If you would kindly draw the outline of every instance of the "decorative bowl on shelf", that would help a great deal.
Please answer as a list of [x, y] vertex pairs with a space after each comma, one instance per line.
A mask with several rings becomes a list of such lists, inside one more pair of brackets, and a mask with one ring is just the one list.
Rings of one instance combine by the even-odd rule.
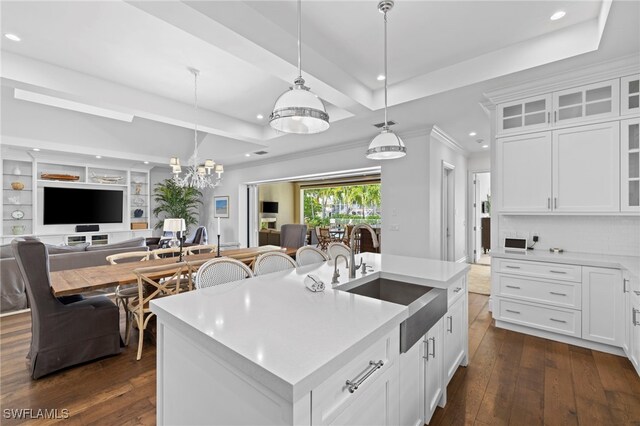
[[25, 230], [25, 226], [23, 225], [15, 225], [13, 226], [12, 227], [12, 231], [13, 235], [19, 235], [23, 234]]
[[13, 181], [15, 182], [11, 182], [11, 188], [14, 190], [23, 190], [25, 187], [24, 183], [23, 183], [19, 181]]
[[137, 206], [141, 206], [145, 204], [145, 203], [144, 199], [139, 197], [135, 197], [134, 199], [133, 197], [132, 204], [133, 204]]
[[143, 216], [144, 212], [142, 209], [135, 209], [134, 212], [134, 216], [135, 218], [139, 218]]

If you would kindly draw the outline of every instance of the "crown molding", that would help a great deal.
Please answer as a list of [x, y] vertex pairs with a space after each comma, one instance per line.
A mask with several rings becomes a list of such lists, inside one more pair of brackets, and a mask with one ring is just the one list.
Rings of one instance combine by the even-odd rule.
[[629, 75], [640, 72], [640, 55], [634, 54], [612, 60], [601, 62], [594, 65], [590, 65], [579, 68], [572, 72], [563, 72], [535, 80], [519, 85], [511, 86], [488, 92], [483, 94], [490, 104], [494, 105], [515, 100], [539, 95], [572, 87], [574, 87]]
[[431, 135], [437, 140], [453, 150], [462, 154], [466, 157], [469, 157], [469, 152], [462, 147], [455, 139], [446, 133], [441, 129], [438, 126], [434, 125], [432, 129]]

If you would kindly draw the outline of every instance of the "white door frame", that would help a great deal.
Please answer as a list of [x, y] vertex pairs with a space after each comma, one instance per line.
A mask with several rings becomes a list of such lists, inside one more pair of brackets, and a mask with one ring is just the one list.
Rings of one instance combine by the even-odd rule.
[[441, 166], [441, 227], [440, 231], [441, 239], [441, 259], [447, 261], [455, 261], [455, 170], [455, 166], [443, 160]]
[[248, 190], [246, 195], [247, 199], [248, 229], [248, 247], [257, 247], [259, 242], [259, 231], [260, 227], [259, 214], [258, 189], [258, 185], [252, 184], [245, 186]]
[[469, 254], [468, 258], [470, 263], [476, 263], [476, 255], [474, 252], [476, 245], [477, 231], [473, 229], [476, 224], [476, 209], [474, 204], [475, 198], [476, 187], [474, 183], [475, 175], [481, 173], [489, 173], [491, 177], [491, 169], [477, 169], [472, 170], [468, 170], [468, 202], [467, 223], [472, 225], [467, 227], [468, 233], [467, 243], [468, 247], [467, 251]]

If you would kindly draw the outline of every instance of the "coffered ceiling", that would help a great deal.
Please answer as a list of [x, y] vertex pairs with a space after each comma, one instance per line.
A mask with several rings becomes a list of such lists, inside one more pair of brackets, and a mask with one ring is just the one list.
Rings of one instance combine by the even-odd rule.
[[[60, 1], [2, 1], [2, 32], [20, 35], [20, 43], [2, 38], [2, 124], [5, 143], [29, 144], [50, 142], [59, 149], [79, 145], [88, 152], [103, 150], [161, 162], [176, 154], [186, 158], [193, 147], [193, 78], [187, 67], [200, 69], [198, 125], [202, 152], [226, 164], [239, 164], [255, 160], [244, 155], [267, 149], [269, 157], [361, 140], [364, 148], [377, 131], [372, 124], [382, 121], [382, 83], [375, 78], [382, 72], [382, 17], [376, 10], [377, 1], [346, 1], [303, 0], [303, 74], [309, 86], [327, 104], [332, 126], [326, 133], [310, 136], [281, 135], [269, 128], [267, 118], [276, 98], [289, 87], [296, 74], [296, 3], [292, 1], [114, 1], [92, 2]], [[639, 52], [639, 3], [634, 1], [422, 1], [399, 0], [389, 15], [389, 86], [390, 118], [398, 122], [396, 129], [399, 135], [437, 125], [471, 152], [482, 150], [477, 138], [489, 139], [489, 119], [480, 106], [485, 91]], [[15, 89], [73, 102], [75, 111], [15, 99]], [[133, 119], [123, 121], [77, 112], [97, 107]], [[560, 8], [568, 13], [563, 20], [549, 21], [551, 14]], [[74, 132], [74, 122], [87, 133]], [[39, 119], [36, 129], [27, 117]]]

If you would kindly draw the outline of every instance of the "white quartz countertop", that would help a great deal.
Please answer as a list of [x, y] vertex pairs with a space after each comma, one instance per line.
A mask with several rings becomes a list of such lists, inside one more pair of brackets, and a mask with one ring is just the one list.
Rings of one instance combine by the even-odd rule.
[[[347, 361], [397, 327], [408, 315], [408, 307], [334, 289], [330, 284], [333, 271], [333, 260], [319, 265], [311, 265], [160, 299], [151, 302], [152, 311], [163, 321], [178, 326], [200, 338], [216, 355], [240, 370], [244, 371], [286, 399], [294, 401], [314, 388]], [[349, 288], [380, 277], [400, 280], [433, 287], [446, 288], [469, 269], [469, 265], [398, 256], [366, 253], [356, 256], [357, 261], [361, 258], [374, 269], [364, 276], [358, 271], [355, 279], [351, 280], [341, 258], [339, 288]], [[327, 286], [324, 292], [314, 293], [306, 289], [303, 280], [309, 272], [318, 276]]]
[[529, 250], [525, 253], [506, 251], [503, 249], [491, 250], [491, 257], [525, 260], [540, 261], [556, 263], [560, 263], [607, 268], [621, 269], [626, 270], [637, 279], [640, 279], [640, 256], [622, 256], [602, 254], [572, 252], [554, 253], [547, 250]]

